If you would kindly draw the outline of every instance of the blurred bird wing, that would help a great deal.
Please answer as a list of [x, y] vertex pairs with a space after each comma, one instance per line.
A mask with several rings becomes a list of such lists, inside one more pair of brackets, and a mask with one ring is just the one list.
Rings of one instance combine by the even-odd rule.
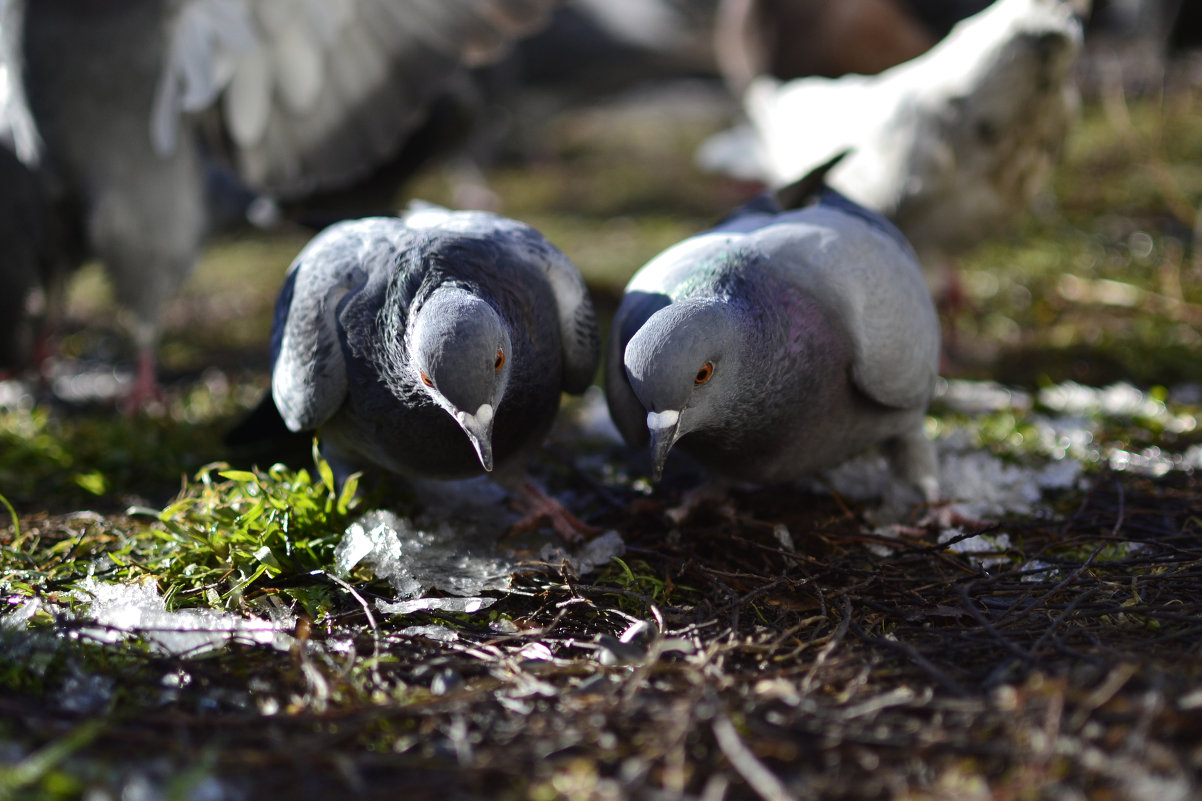
[[156, 93], [151, 122], [152, 141], [159, 153], [172, 153], [178, 142], [181, 115], [220, 105], [234, 160], [244, 179], [261, 190], [286, 198], [346, 183], [362, 175], [389, 156], [424, 119], [426, 106], [468, 67], [499, 58], [513, 40], [544, 25], [556, 0], [177, 0], [171, 20], [167, 61]]
[[22, 62], [18, 55], [20, 48], [18, 38], [23, 27], [24, 3], [13, 0], [0, 0], [0, 142], [9, 146], [21, 161], [31, 167], [37, 167], [40, 162], [43, 144], [27, 104], [21, 77]]
[[939, 324], [927, 285], [912, 250], [890, 224], [875, 214], [839, 198], [833, 201], [828, 198], [819, 207], [786, 214], [753, 235], [757, 246], [781, 275], [814, 296], [844, 328], [854, 349], [852, 381], [878, 403], [897, 408], [912, 408], [928, 401], [938, 371], [940, 344]]
[[775, 187], [793, 181], [829, 159], [855, 145], [879, 127], [881, 119], [889, 116], [898, 99], [880, 90], [879, 78], [850, 75], [836, 79], [809, 77], [783, 82], [767, 76], [757, 78], [744, 94], [744, 109], [759, 138], [766, 179]]
[[[396, 238], [403, 229], [392, 219], [376, 218], [344, 222], [330, 227], [313, 239], [293, 261], [276, 305], [272, 336], [272, 395], [287, 426], [294, 431], [316, 430], [338, 410], [347, 394], [348, 378], [340, 313], [358, 294], [371, 291], [367, 284], [385, 284], [400, 247]], [[352, 332], [368, 336], [368, 332]]]

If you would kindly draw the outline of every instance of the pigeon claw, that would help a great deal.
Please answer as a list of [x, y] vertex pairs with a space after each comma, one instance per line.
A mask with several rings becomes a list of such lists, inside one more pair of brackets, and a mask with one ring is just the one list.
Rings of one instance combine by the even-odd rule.
[[165, 403], [164, 393], [158, 383], [155, 357], [153, 351], [144, 350], [139, 354], [137, 372], [134, 379], [133, 386], [123, 402], [123, 410], [127, 416], [133, 417], [147, 411], [152, 402]]
[[506, 533], [507, 537], [533, 531], [546, 522], [563, 541], [569, 544], [578, 544], [601, 533], [602, 529], [585, 523], [570, 512], [558, 501], [545, 493], [531, 482], [525, 481], [520, 485], [514, 504], [518, 511], [525, 513], [524, 517], [513, 524]]

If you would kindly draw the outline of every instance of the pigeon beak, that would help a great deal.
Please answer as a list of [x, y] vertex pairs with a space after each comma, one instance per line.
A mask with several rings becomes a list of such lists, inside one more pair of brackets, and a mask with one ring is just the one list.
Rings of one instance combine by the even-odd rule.
[[483, 469], [487, 472], [491, 472], [493, 468], [492, 437], [493, 409], [490, 404], [482, 404], [474, 415], [460, 410], [455, 414], [455, 418], [468, 437], [475, 449]]
[[647, 424], [650, 434], [653, 463], [653, 480], [658, 482], [662, 475], [664, 464], [668, 454], [678, 437], [678, 429], [680, 413], [675, 410], [666, 410], [662, 412], [650, 412], [647, 416]]

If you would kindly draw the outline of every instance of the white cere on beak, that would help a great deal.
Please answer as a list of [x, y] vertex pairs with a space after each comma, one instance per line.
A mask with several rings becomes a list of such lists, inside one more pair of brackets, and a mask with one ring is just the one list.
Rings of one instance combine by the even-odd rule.
[[675, 410], [666, 410], [662, 412], [650, 412], [647, 416], [647, 425], [649, 429], [653, 431], [669, 429], [677, 423], [680, 413]]
[[491, 405], [486, 403], [481, 405], [475, 414], [470, 415], [463, 411], [458, 411], [455, 416], [462, 426], [472, 420], [481, 427], [487, 427], [493, 417], [493, 409]]
[[475, 415], [477, 419], [482, 425], [486, 425], [492, 420], [493, 414], [493, 407], [487, 403], [480, 406]]

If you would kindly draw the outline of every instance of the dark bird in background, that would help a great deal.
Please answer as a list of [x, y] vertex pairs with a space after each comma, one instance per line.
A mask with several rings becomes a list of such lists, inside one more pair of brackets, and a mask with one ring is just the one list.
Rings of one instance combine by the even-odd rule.
[[8, 57], [40, 139], [40, 157], [53, 201], [77, 207], [90, 251], [104, 262], [119, 302], [129, 311], [139, 367], [128, 403], [137, 408], [156, 393], [155, 360], [163, 304], [180, 286], [196, 258], [209, 226], [206, 192], [210, 160], [221, 160], [253, 191], [284, 201], [353, 182], [398, 151], [424, 119], [428, 108], [467, 68], [499, 57], [514, 39], [543, 25], [554, 0], [347, 0], [343, 2], [264, 0], [5, 0], [0, 30], [10, 42]]
[[672, 246], [642, 267], [630, 280], [614, 320], [606, 360], [606, 392], [611, 415], [626, 441], [635, 448], [650, 444], [656, 479], [672, 449], [681, 448], [719, 476], [765, 483], [789, 482], [835, 465], [874, 445], [882, 446], [897, 477], [930, 502], [938, 496], [935, 454], [922, 426], [937, 376], [940, 344], [939, 323], [919, 265], [901, 234], [884, 218], [820, 186], [825, 166], [796, 184], [753, 201], [713, 229]]
[[290, 432], [318, 431], [323, 453], [342, 477], [361, 467], [373, 467], [410, 478], [461, 479], [497, 470], [499, 483], [531, 502], [567, 537], [582, 526], [520, 476], [525, 454], [539, 445], [553, 422], [563, 392], [581, 394], [590, 384], [599, 360], [599, 337], [593, 307], [582, 278], [570, 260], [530, 226], [486, 212], [458, 212], [432, 207], [409, 212], [404, 218], [370, 218], [336, 224], [315, 237], [293, 261], [277, 304], [272, 337], [272, 400]]
[[721, 73], [732, 91], [740, 95], [756, 76], [769, 75], [784, 80], [816, 75], [834, 78], [848, 73], [875, 74], [922, 54], [944, 36], [956, 22], [985, 8], [991, 0], [719, 0], [714, 27], [714, 48]]
[[68, 232], [61, 230], [42, 183], [34, 171], [18, 158], [13, 148], [0, 143], [0, 281], [3, 285], [0, 295], [0, 373], [19, 372], [37, 362], [45, 355], [48, 332], [55, 322], [51, 318], [62, 306], [62, 295], [72, 262], [78, 263], [78, 254], [71, 256], [71, 238]]

